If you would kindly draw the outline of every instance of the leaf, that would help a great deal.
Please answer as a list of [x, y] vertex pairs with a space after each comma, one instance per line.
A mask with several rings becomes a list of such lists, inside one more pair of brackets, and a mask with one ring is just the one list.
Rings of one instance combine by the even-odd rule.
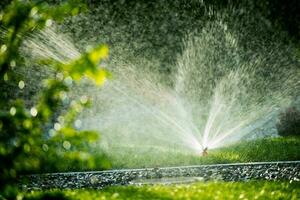
[[104, 59], [108, 57], [109, 51], [108, 47], [106, 45], [102, 45], [96, 48], [88, 54], [88, 57], [93, 64], [96, 65], [100, 62], [100, 60]]
[[107, 75], [107, 71], [103, 69], [99, 69], [101, 70], [98, 70], [94, 73], [93, 73], [90, 71], [87, 72], [87, 76], [95, 81], [97, 85], [103, 85], [106, 79]]

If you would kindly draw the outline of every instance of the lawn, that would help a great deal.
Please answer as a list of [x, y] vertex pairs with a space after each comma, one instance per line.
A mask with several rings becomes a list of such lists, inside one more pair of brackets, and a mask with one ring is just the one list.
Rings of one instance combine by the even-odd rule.
[[92, 169], [83, 164], [71, 162], [67, 159], [61, 160], [56, 159], [58, 168], [54, 169], [50, 167], [44, 166], [41, 172], [74, 171], [100, 170], [107, 169], [141, 168], [150, 167], [159, 167], [180, 166], [189, 165], [212, 164], [237, 163], [244, 162], [282, 161], [287, 161], [300, 160], [300, 137], [277, 137], [275, 138], [267, 138], [248, 141], [244, 141], [225, 147], [208, 151], [208, 156], [203, 157], [199, 154], [188, 152], [183, 152], [179, 150], [161, 151], [154, 148], [142, 148], [110, 147], [106, 154], [107, 159], [103, 159], [103, 153], [99, 150], [92, 152], [94, 156], [96, 164]]
[[217, 149], [210, 150], [208, 156], [203, 157], [199, 155], [190, 153], [184, 153], [177, 151], [162, 152], [155, 149], [146, 149], [122, 148], [122, 151], [115, 153], [112, 149], [112, 152], [107, 154], [111, 162], [112, 168], [136, 168], [153, 167], [176, 166], [187, 165], [210, 164], [230, 163], [247, 162], [277, 161], [285, 161], [300, 160], [300, 137], [278, 137], [276, 138], [268, 138], [249, 141], [242, 141], [233, 145]]
[[58, 199], [62, 197], [73, 199], [82, 199], [86, 200], [99, 199], [136, 199], [134, 200], [143, 199], [220, 199], [288, 199], [295, 200], [300, 198], [300, 182], [279, 182], [257, 181], [252, 181], [250, 182], [210, 182], [189, 184], [169, 185], [157, 185], [112, 187], [101, 190], [62, 190], [64, 191], [55, 190], [44, 192], [35, 191], [25, 194], [25, 199], [39, 199], [42, 195], [46, 195], [48, 198]]

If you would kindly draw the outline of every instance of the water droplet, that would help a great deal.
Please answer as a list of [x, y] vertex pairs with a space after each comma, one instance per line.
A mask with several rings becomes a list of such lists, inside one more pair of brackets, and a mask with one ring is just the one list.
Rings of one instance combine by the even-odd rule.
[[24, 199], [24, 195], [19, 193], [16, 198], [17, 200], [21, 200]]
[[92, 50], [94, 48], [90, 45], [89, 45], [87, 46], [86, 47], [86, 51], [88, 52]]
[[38, 8], [37, 7], [33, 7], [30, 12], [30, 15], [33, 16], [37, 14], [38, 10]]
[[49, 149], [49, 148], [47, 144], [43, 144], [42, 147], [42, 148], [46, 153]]
[[62, 81], [64, 77], [63, 73], [57, 73], [56, 76], [57, 79], [61, 81]]
[[37, 116], [38, 112], [36, 108], [34, 107], [33, 106], [30, 110], [30, 114], [34, 117]]
[[47, 19], [45, 24], [48, 28], [49, 27], [51, 26], [53, 22], [52, 19], [48, 19], [48, 21]]
[[57, 119], [59, 123], [63, 124], [64, 122], [64, 117], [63, 116], [59, 116]]
[[112, 196], [112, 198], [118, 198], [119, 197], [119, 193], [114, 193]]
[[74, 107], [77, 112], [81, 112], [83, 109], [83, 107], [79, 104], [75, 104], [75, 107]]
[[7, 46], [3, 44], [0, 49], [0, 52], [3, 53], [7, 50]]
[[72, 100], [70, 104], [72, 106], [70, 107], [75, 107], [77, 104], [75, 100]]
[[18, 86], [21, 90], [22, 89], [25, 87], [25, 82], [21, 80], [20, 82], [19, 80]]
[[17, 138], [13, 140], [13, 144], [15, 147], [19, 147], [21, 142], [20, 143], [20, 139], [17, 139]]
[[53, 137], [57, 134], [55, 130], [54, 129], [50, 129], [49, 132], [48, 132], [50, 137]]
[[7, 73], [5, 73], [3, 77], [3, 79], [4, 81], [8, 81], [9, 78]]
[[65, 78], [64, 81], [68, 86], [71, 86], [73, 82], [73, 79], [69, 76]]
[[67, 150], [69, 150], [71, 147], [71, 143], [68, 141], [64, 141], [63, 143], [63, 147]]
[[54, 125], [54, 129], [57, 131], [58, 131], [62, 128], [61, 127], [60, 123], [55, 123]]
[[59, 97], [60, 95], [61, 100], [63, 100], [67, 99], [67, 94], [64, 92], [60, 92]]
[[10, 113], [13, 117], [16, 113], [16, 108], [15, 107], [11, 107], [10, 109]]
[[75, 121], [75, 127], [77, 128], [81, 128], [82, 122], [82, 121], [78, 119], [78, 120]]
[[10, 66], [13, 68], [16, 66], [16, 62], [13, 60], [10, 62]]
[[86, 104], [88, 100], [88, 97], [86, 95], [82, 95], [84, 96], [81, 96], [80, 100], [82, 104]]

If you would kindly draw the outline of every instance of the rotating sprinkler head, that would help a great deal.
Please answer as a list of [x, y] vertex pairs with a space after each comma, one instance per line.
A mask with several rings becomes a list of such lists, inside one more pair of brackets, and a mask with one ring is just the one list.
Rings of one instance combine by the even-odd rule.
[[205, 147], [202, 151], [201, 155], [203, 156], [207, 156], [208, 154], [207, 150], [208, 152], [208, 147]]

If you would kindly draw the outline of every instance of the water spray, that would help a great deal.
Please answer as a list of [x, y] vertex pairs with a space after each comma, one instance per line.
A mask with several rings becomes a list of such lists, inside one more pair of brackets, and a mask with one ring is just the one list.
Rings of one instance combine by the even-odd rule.
[[[160, 69], [160, 64], [140, 57], [134, 57], [128, 60], [127, 50], [123, 52], [116, 44], [112, 46], [113, 50], [120, 51], [122, 56], [111, 57], [107, 67], [113, 72], [115, 79], [111, 81], [101, 89], [83, 84], [78, 86], [74, 93], [90, 94], [95, 101], [91, 109], [84, 111], [80, 117], [82, 121], [82, 129], [89, 129], [99, 130], [103, 135], [102, 142], [118, 146], [121, 137], [122, 143], [137, 148], [141, 146], [158, 146], [167, 150], [175, 149], [179, 151], [189, 151], [204, 156], [208, 156], [208, 149], [215, 149], [240, 140], [258, 130], [268, 121], [274, 118], [276, 110], [290, 104], [295, 91], [299, 91], [299, 63], [290, 52], [292, 47], [288, 45], [275, 42], [265, 47], [271, 51], [257, 52], [257, 48], [252, 49], [251, 45], [245, 50], [244, 45], [237, 42], [241, 37], [245, 41], [249, 41], [249, 34], [237, 35], [241, 27], [245, 28], [243, 23], [236, 21], [236, 17], [229, 18], [234, 26], [230, 30], [224, 22], [223, 17], [221, 16], [202, 28], [200, 34], [190, 35], [184, 40], [184, 49], [177, 58], [176, 63], [169, 66], [175, 73], [164, 79], [159, 75], [158, 70], [147, 70], [151, 69]], [[64, 63], [81, 55], [79, 51], [67, 36], [57, 33], [56, 29], [48, 28], [29, 37], [23, 44], [22, 53], [26, 59], [53, 59]], [[258, 38], [251, 38], [254, 44], [260, 45], [261, 41], [259, 36]], [[164, 84], [170, 81], [175, 84], [171, 86]], [[253, 31], [252, 26], [246, 30]]]

